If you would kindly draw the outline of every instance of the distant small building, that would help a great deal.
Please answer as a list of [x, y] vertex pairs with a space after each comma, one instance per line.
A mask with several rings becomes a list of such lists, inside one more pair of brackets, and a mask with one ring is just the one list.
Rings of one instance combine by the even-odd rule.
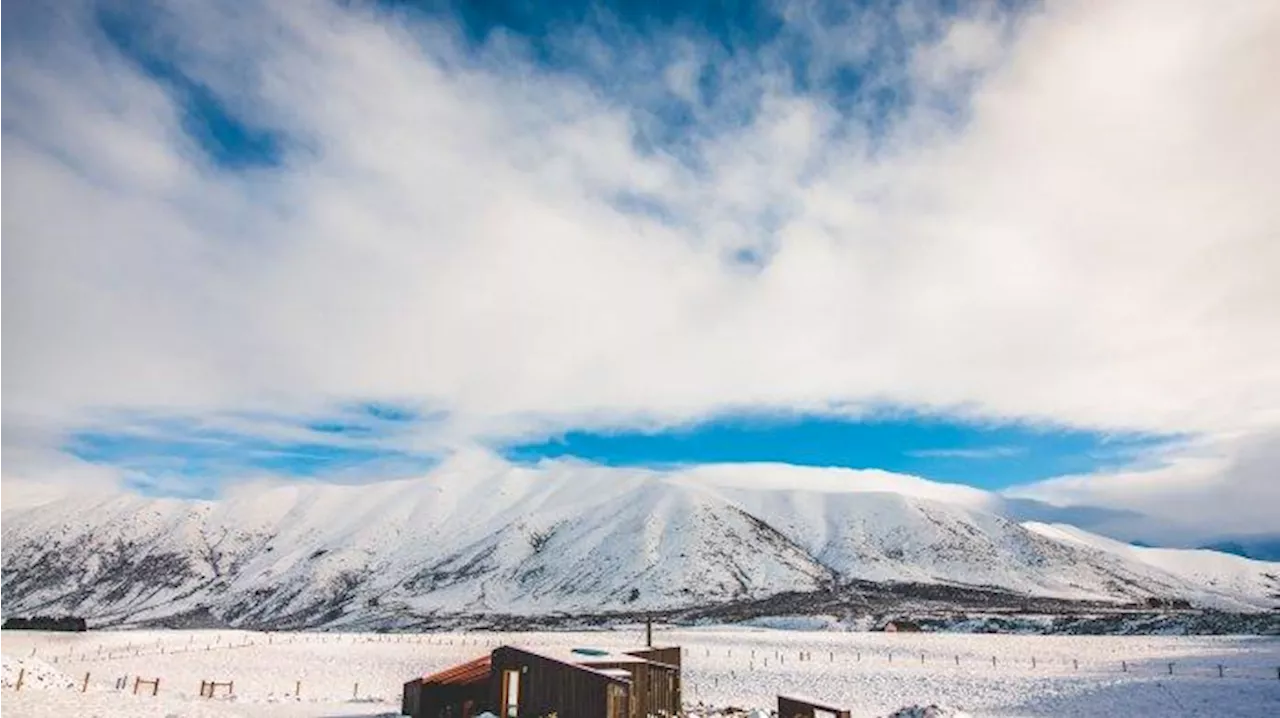
[[899, 620], [895, 621], [891, 621], [885, 624], [882, 630], [887, 633], [908, 632], [921, 632], [921, 626], [917, 623], [904, 620]]
[[777, 714], [778, 718], [851, 718], [851, 712], [817, 700], [805, 697], [793, 695], [778, 695], [777, 699], [778, 703]]
[[87, 631], [87, 625], [85, 619], [77, 617], [52, 617], [36, 616], [31, 618], [13, 617], [5, 620], [1, 629], [6, 630], [28, 630], [51, 631], [82, 632]]
[[536, 651], [504, 645], [486, 656], [405, 683], [401, 713], [416, 718], [471, 718], [487, 710], [504, 718], [522, 718], [554, 714], [559, 718], [646, 718], [650, 716], [675, 716], [681, 710], [680, 647], [652, 648], [618, 653], [590, 650], [568, 650]]
[[1147, 608], [1161, 610], [1190, 610], [1194, 607], [1188, 600], [1179, 598], [1172, 598], [1168, 599], [1153, 596], [1145, 598], [1143, 605]]

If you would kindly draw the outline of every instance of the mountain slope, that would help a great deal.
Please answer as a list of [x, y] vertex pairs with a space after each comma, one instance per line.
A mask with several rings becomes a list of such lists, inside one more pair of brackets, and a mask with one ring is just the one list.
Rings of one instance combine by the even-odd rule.
[[684, 608], [810, 591], [860, 581], [994, 588], [1025, 595], [1125, 602], [1156, 595], [1231, 609], [1263, 609], [1278, 605], [1280, 565], [1262, 562], [1233, 563], [1231, 578], [1187, 568], [1203, 553], [1169, 550], [1159, 554], [1044, 524], [1019, 524], [981, 492], [911, 479], [898, 492], [891, 475], [881, 475], [858, 490], [818, 483], [787, 489], [714, 471], [659, 472], [607, 470], [571, 465], [555, 471], [483, 461], [444, 466], [425, 478], [360, 486], [306, 485], [243, 487], [216, 501], [147, 498], [123, 493], [73, 496], [5, 509], [3, 519], [3, 605], [5, 615], [66, 612], [120, 624], [202, 613], [232, 624], [292, 627], [375, 621], [393, 623], [431, 615], [578, 614]]
[[[1060, 541], [1077, 543], [1110, 555], [1120, 556], [1157, 568], [1207, 592], [1222, 591], [1236, 595], [1267, 596], [1280, 600], [1280, 564], [1255, 560], [1216, 551], [1203, 549], [1175, 549], [1133, 546], [1062, 524], [1050, 525], [1029, 522], [1023, 525], [1040, 535]], [[1200, 601], [1209, 600], [1207, 596], [1201, 596]]]

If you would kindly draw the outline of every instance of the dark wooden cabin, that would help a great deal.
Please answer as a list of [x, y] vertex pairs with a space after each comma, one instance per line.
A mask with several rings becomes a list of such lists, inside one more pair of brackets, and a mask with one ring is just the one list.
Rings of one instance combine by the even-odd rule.
[[922, 628], [919, 624], [911, 621], [903, 620], [891, 621], [885, 624], [882, 630], [889, 633], [908, 632], [921, 632]]
[[630, 679], [625, 671], [585, 666], [522, 649], [504, 646], [493, 651], [490, 686], [492, 698], [491, 704], [499, 708], [497, 714], [503, 718], [531, 718], [545, 716], [554, 712], [558, 718], [628, 718], [630, 714]]
[[778, 705], [777, 714], [779, 718], [851, 718], [851, 711], [805, 697], [780, 695], [777, 697]]
[[549, 654], [503, 645], [487, 656], [405, 683], [401, 712], [415, 718], [471, 718], [486, 710], [505, 718], [539, 718], [554, 712], [558, 718], [641, 718], [678, 715], [681, 706], [680, 647], [649, 649], [620, 653], [578, 650]]

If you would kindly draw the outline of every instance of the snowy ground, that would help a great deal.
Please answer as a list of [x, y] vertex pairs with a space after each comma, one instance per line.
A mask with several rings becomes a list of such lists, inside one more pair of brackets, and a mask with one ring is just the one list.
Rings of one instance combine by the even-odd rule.
[[[1280, 639], [1227, 637], [1107, 637], [846, 633], [715, 628], [659, 631], [660, 642], [686, 646], [685, 697], [690, 704], [772, 708], [777, 692], [810, 695], [852, 707], [856, 716], [883, 716], [905, 705], [936, 703], [961, 709], [974, 716], [1280, 716]], [[76, 634], [5, 632], [0, 635], [4, 664], [4, 716], [259, 716], [276, 717], [397, 715], [404, 680], [482, 654], [495, 645], [633, 647], [642, 640], [641, 632], [405, 635], [262, 633], [222, 631], [136, 631]], [[234, 698], [198, 698], [201, 680], [235, 681]], [[158, 696], [130, 694], [136, 677], [161, 679]], [[23, 690], [14, 691], [19, 668], [26, 668]], [[116, 680], [127, 677], [129, 691], [116, 691]], [[88, 692], [79, 692], [88, 673]]]

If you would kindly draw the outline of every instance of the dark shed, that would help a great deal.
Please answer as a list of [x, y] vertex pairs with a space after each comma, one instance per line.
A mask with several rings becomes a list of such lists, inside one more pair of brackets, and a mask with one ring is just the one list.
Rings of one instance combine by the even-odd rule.
[[851, 711], [805, 697], [778, 695], [778, 718], [851, 718]]

